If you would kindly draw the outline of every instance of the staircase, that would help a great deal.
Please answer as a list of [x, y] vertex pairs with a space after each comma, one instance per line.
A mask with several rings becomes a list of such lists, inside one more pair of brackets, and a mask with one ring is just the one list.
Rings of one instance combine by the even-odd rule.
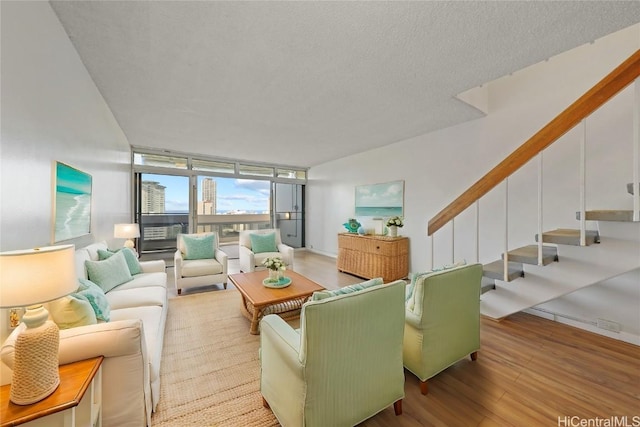
[[[539, 204], [538, 225], [539, 233], [531, 237], [538, 243], [508, 250], [508, 210], [505, 216], [505, 250], [500, 259], [484, 265], [481, 301], [481, 315], [498, 321], [510, 315], [640, 268], [640, 193], [640, 183], [640, 117], [634, 119], [633, 164], [633, 179], [631, 184], [626, 184], [626, 190], [632, 197], [633, 210], [585, 210], [585, 180], [584, 140], [581, 149], [582, 160], [580, 194], [581, 206], [575, 217], [580, 227], [576, 229], [558, 229], [542, 233], [542, 157], [540, 156], [538, 200]], [[508, 206], [508, 178], [520, 168], [603, 105], [640, 76], [640, 49], [629, 58], [456, 199], [429, 221], [428, 232], [433, 245], [433, 234], [449, 222], [453, 224], [457, 216], [481, 198], [501, 182], [506, 182], [505, 206]], [[640, 112], [640, 81], [636, 81], [636, 106], [633, 114]], [[479, 237], [479, 223], [476, 221], [476, 242]], [[592, 229], [586, 230], [588, 220]]]
[[[563, 230], [544, 234], [543, 242], [555, 243], [543, 246], [548, 253], [547, 260], [543, 265], [538, 265], [537, 253], [518, 259], [521, 273], [507, 282], [495, 277], [495, 273], [489, 273], [494, 283], [493, 289], [485, 289], [481, 297], [481, 314], [495, 320], [500, 320], [512, 314], [563, 296], [580, 289], [628, 272], [640, 267], [640, 222], [617, 222], [598, 221], [599, 230], [590, 232], [591, 237], [587, 246], [579, 246], [579, 230]], [[508, 253], [520, 253], [522, 248]], [[525, 250], [530, 251], [532, 246], [527, 246]], [[548, 262], [555, 255], [555, 261]], [[503, 262], [498, 260], [501, 269]], [[533, 249], [537, 250], [537, 246], [533, 245]]]

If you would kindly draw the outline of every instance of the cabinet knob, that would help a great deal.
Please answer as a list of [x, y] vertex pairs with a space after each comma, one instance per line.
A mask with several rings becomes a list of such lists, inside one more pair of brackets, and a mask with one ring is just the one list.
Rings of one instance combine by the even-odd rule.
[[378, 247], [377, 245], [376, 249], [380, 249], [379, 245]]

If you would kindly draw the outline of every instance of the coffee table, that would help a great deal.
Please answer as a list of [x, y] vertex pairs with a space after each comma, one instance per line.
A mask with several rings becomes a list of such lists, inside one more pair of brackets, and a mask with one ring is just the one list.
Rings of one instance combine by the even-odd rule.
[[261, 282], [269, 276], [267, 270], [248, 273], [243, 273], [228, 275], [229, 279], [242, 295], [241, 312], [251, 321], [250, 334], [259, 334], [259, 321], [266, 314], [277, 314], [285, 320], [294, 319], [299, 317], [302, 305], [314, 292], [325, 290], [325, 288], [302, 275], [295, 272], [287, 270], [284, 275], [292, 280], [288, 287], [276, 289], [265, 287]]

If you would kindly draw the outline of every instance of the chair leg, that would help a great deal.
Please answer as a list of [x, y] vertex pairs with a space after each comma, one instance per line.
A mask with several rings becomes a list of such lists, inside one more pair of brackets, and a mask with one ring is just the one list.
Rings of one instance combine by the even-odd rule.
[[472, 353], [471, 352], [470, 357], [472, 361], [476, 361], [477, 360], [478, 352], [476, 351]]
[[265, 399], [266, 398], [262, 397], [262, 403], [264, 408], [270, 409], [270, 407], [268, 403]]
[[402, 414], [402, 399], [398, 400], [399, 401], [394, 402], [394, 407], [395, 415], [398, 416]]
[[427, 395], [428, 393], [428, 387], [426, 379], [425, 381], [420, 381], [420, 386], [421, 394], [423, 395]]
[[227, 282], [224, 282], [223, 285], [223, 286], [226, 291], [227, 287]]
[[183, 290], [179, 289], [177, 291], [178, 296], [179, 295], [181, 295], [181, 291]]

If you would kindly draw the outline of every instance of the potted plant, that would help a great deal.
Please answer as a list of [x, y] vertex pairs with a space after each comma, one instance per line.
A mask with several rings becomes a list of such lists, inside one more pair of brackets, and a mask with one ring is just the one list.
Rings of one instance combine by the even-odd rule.
[[262, 264], [264, 266], [269, 270], [269, 282], [278, 282], [283, 275], [283, 273], [286, 269], [286, 266], [281, 257], [269, 257], [264, 260]]
[[397, 237], [397, 228], [402, 228], [404, 224], [403, 223], [403, 219], [399, 216], [394, 216], [389, 218], [386, 222], [386, 226], [388, 227], [389, 231], [388, 235], [391, 237]]

